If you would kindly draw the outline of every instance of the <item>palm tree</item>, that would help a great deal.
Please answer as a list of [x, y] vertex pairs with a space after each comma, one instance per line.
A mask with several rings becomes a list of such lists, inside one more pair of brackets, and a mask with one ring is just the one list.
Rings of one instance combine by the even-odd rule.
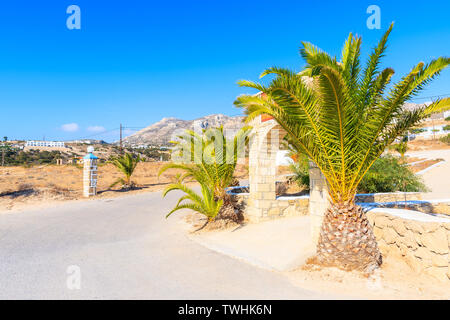
[[401, 160], [404, 161], [405, 159], [405, 154], [408, 150], [408, 146], [407, 139], [404, 139], [398, 143], [393, 145], [393, 149], [399, 153], [401, 157]]
[[[183, 191], [185, 195], [181, 197], [178, 201], [176, 205], [166, 216], [166, 218], [170, 216], [173, 212], [182, 209], [190, 209], [206, 216], [207, 220], [205, 224], [200, 228], [203, 228], [217, 216], [221, 209], [223, 204], [223, 199], [216, 200], [214, 193], [209, 187], [203, 183], [200, 183], [201, 187], [201, 195], [198, 194], [190, 188], [181, 182], [177, 182], [170, 185], [165, 189], [163, 193], [164, 198], [170, 191], [177, 190]], [[189, 202], [184, 202], [185, 200], [189, 200]]]
[[273, 117], [288, 134], [290, 141], [299, 152], [304, 153], [317, 165], [327, 180], [331, 204], [324, 217], [317, 249], [316, 261], [322, 265], [335, 266], [345, 269], [372, 270], [380, 265], [382, 260], [372, 229], [361, 207], [355, 205], [355, 196], [358, 185], [372, 165], [389, 145], [398, 137], [404, 135], [409, 129], [434, 112], [443, 110], [449, 106], [450, 98], [439, 100], [428, 106], [421, 106], [414, 110], [403, 109], [404, 103], [417, 94], [450, 63], [450, 58], [443, 57], [433, 60], [428, 64], [419, 63], [386, 93], [388, 85], [394, 72], [390, 67], [380, 71], [380, 60], [384, 55], [388, 38], [393, 26], [391, 25], [371, 54], [365, 68], [361, 70], [360, 61], [361, 38], [350, 34], [344, 45], [340, 62], [312, 44], [304, 42], [300, 51], [301, 55], [306, 61], [306, 68], [299, 74], [287, 69], [274, 67], [264, 71], [261, 77], [271, 74], [275, 76], [267, 86], [249, 81], [239, 81], [241, 86], [257, 89], [263, 94], [255, 95], [244, 95], [237, 98], [234, 105], [245, 108], [248, 122], [261, 114], [267, 114]]
[[[245, 139], [250, 129], [249, 127], [245, 127], [237, 132], [233, 139], [229, 139], [224, 135], [223, 128], [212, 128], [204, 131], [200, 134], [190, 130], [186, 130], [184, 135], [178, 136], [178, 140], [172, 142], [174, 145], [174, 154], [181, 158], [179, 162], [174, 162], [167, 164], [160, 169], [159, 175], [170, 169], [177, 169], [183, 172], [174, 184], [169, 185], [163, 193], [164, 197], [169, 191], [176, 190], [180, 190], [186, 193], [186, 196], [182, 197], [177, 205], [172, 212], [178, 210], [180, 202], [184, 200], [191, 200], [192, 209], [209, 217], [207, 223], [216, 217], [219, 212], [221, 217], [232, 212], [230, 218], [234, 216], [234, 206], [233, 199], [225, 190], [231, 185], [238, 158], [241, 151], [245, 144]], [[184, 185], [187, 179], [191, 179], [197, 181], [200, 185], [202, 189], [202, 197]], [[217, 206], [211, 204], [211, 197], [216, 202]], [[199, 205], [203, 200], [204, 206]], [[204, 209], [208, 207], [211, 211]]]
[[123, 155], [112, 160], [111, 163], [120, 171], [124, 174], [125, 178], [120, 178], [114, 182], [111, 186], [112, 187], [120, 183], [126, 188], [131, 188], [134, 184], [131, 179], [134, 171], [137, 165], [141, 160], [139, 156], [135, 157], [129, 153]]

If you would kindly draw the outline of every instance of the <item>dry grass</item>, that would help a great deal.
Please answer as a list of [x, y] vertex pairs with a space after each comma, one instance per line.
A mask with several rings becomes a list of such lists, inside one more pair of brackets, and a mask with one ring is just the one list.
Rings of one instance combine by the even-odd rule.
[[[82, 166], [66, 165], [61, 166], [53, 165], [41, 165], [27, 168], [22, 166], [10, 167], [0, 167], [0, 210], [7, 209], [27, 203], [46, 202], [57, 200], [82, 199]], [[168, 162], [141, 162], [137, 166], [132, 178], [136, 185], [136, 189], [124, 192], [119, 185], [113, 188], [109, 188], [111, 184], [123, 175], [111, 164], [100, 165], [98, 173], [98, 197], [113, 197], [125, 194], [132, 193], [154, 191], [162, 190], [171, 182], [178, 172], [177, 170], [169, 170], [159, 177], [158, 176], [159, 169]], [[236, 171], [236, 176], [241, 179], [246, 178], [248, 174], [248, 165], [239, 165]]]
[[432, 140], [415, 140], [408, 142], [408, 146], [409, 150], [407, 151], [416, 151], [435, 150], [443, 150], [450, 149], [450, 145], [448, 145], [438, 140], [434, 140], [430, 139]]
[[431, 159], [433, 160], [429, 160], [416, 164], [415, 164], [409, 167], [410, 168], [412, 172], [416, 173], [429, 167], [433, 165], [442, 161], [444, 160], [442, 159]]

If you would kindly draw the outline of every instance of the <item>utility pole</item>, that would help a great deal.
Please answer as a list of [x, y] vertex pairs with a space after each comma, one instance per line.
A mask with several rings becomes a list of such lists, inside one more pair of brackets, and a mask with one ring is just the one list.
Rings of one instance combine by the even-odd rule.
[[122, 136], [122, 132], [123, 128], [121, 123], [120, 125], [120, 152], [123, 153], [123, 147]]
[[433, 140], [435, 140], [435, 127], [434, 120], [432, 117], [432, 126]]
[[7, 144], [7, 139], [8, 139], [5, 135], [4, 140], [4, 142], [2, 146], [2, 164], [0, 165], [4, 166], [5, 160], [5, 151]]

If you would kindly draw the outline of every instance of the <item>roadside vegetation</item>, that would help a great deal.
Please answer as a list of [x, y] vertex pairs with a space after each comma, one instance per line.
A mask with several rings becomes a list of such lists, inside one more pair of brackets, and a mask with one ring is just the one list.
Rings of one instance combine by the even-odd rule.
[[296, 182], [299, 187], [304, 187], [305, 189], [309, 189], [310, 183], [309, 170], [308, 159], [306, 155], [300, 153], [296, 153], [294, 157], [294, 163], [290, 165], [290, 169], [293, 174], [293, 175], [290, 179], [290, 181]]
[[9, 148], [5, 151], [4, 164], [7, 166], [25, 166], [47, 164], [56, 164], [56, 159], [64, 157], [60, 151], [51, 151], [29, 150], [31, 151], [14, 150], [13, 148]]
[[[425, 192], [428, 191], [421, 178], [412, 172], [405, 162], [391, 155], [385, 155], [376, 160], [365, 176], [363, 178], [357, 189], [357, 193], [371, 193], [394, 192]], [[309, 169], [307, 161], [303, 161], [299, 162], [296, 162], [290, 166], [291, 170], [294, 175], [291, 179], [300, 185], [309, 189]]]
[[110, 162], [125, 176], [118, 179], [113, 183], [112, 183], [110, 187], [115, 187], [118, 183], [122, 185], [121, 189], [131, 189], [135, 187], [135, 183], [131, 179], [134, 171], [137, 165], [141, 160], [138, 154], [137, 156], [130, 153], [126, 153], [123, 155], [115, 158]]
[[[163, 193], [164, 198], [170, 192], [176, 190], [182, 191], [185, 195], [180, 198], [174, 208], [168, 213], [167, 217], [181, 209], [192, 209], [208, 218], [202, 228], [212, 221], [219, 220], [230, 220], [236, 222], [243, 220], [239, 205], [235, 197], [227, 193], [226, 189], [236, 182], [234, 176], [239, 154], [243, 151], [244, 146], [241, 142], [245, 141], [245, 136], [249, 133], [249, 128], [245, 127], [238, 132], [233, 139], [225, 137], [223, 133], [223, 128], [213, 128], [204, 130], [202, 134], [187, 130], [185, 134], [178, 137], [178, 140], [173, 142], [174, 146], [174, 154], [179, 157], [179, 161], [170, 163], [161, 168], [159, 175], [170, 169], [176, 169], [183, 173], [176, 177], [175, 181], [165, 189]], [[195, 181], [199, 183], [201, 190], [200, 194], [186, 185], [186, 181]]]
[[450, 145], [450, 134], [447, 134], [447, 135], [440, 138], [440, 141], [448, 145]]
[[235, 101], [235, 105], [244, 109], [249, 121], [263, 114], [271, 115], [287, 133], [293, 148], [307, 155], [319, 168], [327, 180], [331, 204], [324, 217], [315, 258], [310, 261], [325, 266], [334, 266], [347, 270], [360, 270], [370, 272], [382, 264], [382, 258], [373, 231], [362, 208], [355, 204], [355, 196], [363, 178], [388, 146], [434, 112], [441, 112], [450, 106], [450, 98], [439, 100], [429, 105], [410, 110], [403, 108], [403, 104], [419, 93], [450, 64], [450, 58], [440, 57], [427, 64], [420, 62], [398, 82], [390, 86], [394, 70], [390, 68], [380, 69], [380, 62], [386, 51], [387, 41], [392, 29], [392, 24], [370, 55], [365, 67], [361, 67], [360, 55], [362, 38], [350, 34], [345, 42], [340, 59], [329, 55], [311, 43], [303, 42], [300, 52], [307, 65], [300, 73], [284, 68], [273, 67], [263, 71], [261, 78], [271, 74], [272, 78], [266, 85], [245, 80], [238, 82], [241, 86], [259, 91], [259, 95], [242, 95]]
[[376, 160], [362, 180], [358, 187], [358, 193], [370, 193], [393, 192], [401, 191], [402, 192], [424, 192], [428, 190], [423, 183], [420, 177], [414, 174], [403, 161], [399, 161], [399, 159], [391, 155], [385, 155]]

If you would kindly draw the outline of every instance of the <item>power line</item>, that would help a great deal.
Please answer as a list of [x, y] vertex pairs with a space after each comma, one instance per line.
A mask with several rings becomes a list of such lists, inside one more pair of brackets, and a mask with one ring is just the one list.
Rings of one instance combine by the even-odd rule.
[[146, 128], [147, 127], [123, 127], [123, 129], [134, 129], [138, 130]]
[[450, 96], [450, 93], [447, 93], [445, 94], [438, 95], [426, 97], [413, 98], [409, 100], [423, 100], [435, 98], [438, 98]]
[[116, 128], [109, 130], [93, 134], [79, 138], [75, 139], [68, 139], [63, 141], [66, 141], [81, 140], [90, 138], [101, 135], [108, 133], [110, 133], [114, 131], [116, 131], [120, 128]]

